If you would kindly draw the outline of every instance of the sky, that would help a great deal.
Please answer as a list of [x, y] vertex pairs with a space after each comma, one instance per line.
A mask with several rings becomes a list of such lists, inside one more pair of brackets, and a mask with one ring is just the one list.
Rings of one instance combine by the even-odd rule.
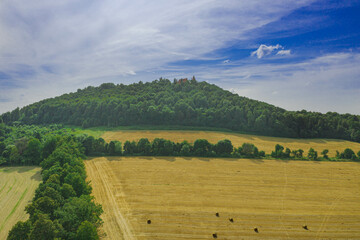
[[360, 114], [360, 1], [296, 0], [254, 0], [250, 1], [230, 0], [153, 0], [112, 1], [76, 0], [50, 1], [46, 0], [1, 0], [0, 5], [0, 113], [24, 106], [40, 100], [75, 91], [90, 85], [97, 86], [105, 82], [129, 84], [137, 81], [149, 82], [161, 77], [170, 79], [196, 76], [197, 81], [206, 81], [243, 96], [262, 101], [290, 110], [301, 110]]

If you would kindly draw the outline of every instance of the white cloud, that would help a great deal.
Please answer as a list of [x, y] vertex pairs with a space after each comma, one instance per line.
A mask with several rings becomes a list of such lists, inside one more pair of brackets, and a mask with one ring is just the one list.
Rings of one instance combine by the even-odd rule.
[[264, 44], [261, 44], [258, 49], [252, 52], [251, 55], [252, 56], [257, 56], [258, 59], [260, 59], [266, 56], [270, 55], [278, 49], [283, 49], [278, 51], [277, 51], [276, 55], [286, 56], [291, 55], [291, 50], [284, 50], [283, 46], [282, 46], [278, 44], [274, 46], [272, 45], [268, 46]]
[[226, 60], [224, 60], [223, 63], [226, 63], [224, 64], [229, 63], [230, 63], [230, 60], [228, 59]]
[[261, 44], [257, 50], [252, 52], [251, 55], [251, 56], [255, 56], [256, 55], [259, 60], [265, 56], [270, 55], [273, 51], [277, 49], [282, 48], [282, 46], [278, 44], [274, 46], [271, 45], [269, 46], [262, 44]]
[[276, 55], [281, 55], [286, 56], [291, 55], [291, 50], [281, 50], [277, 52]]
[[[169, 63], [187, 59], [202, 59], [205, 54], [227, 46], [232, 41], [248, 39], [248, 32], [275, 21], [288, 14], [295, 9], [308, 4], [314, 0], [293, 1], [290, 5], [288, 0], [273, 0], [270, 6], [263, 8], [267, 1], [207, 0], [176, 0], [170, 1], [160, 0], [151, 2], [143, 0], [125, 1], [97, 1], [75, 0], [53, 1], [39, 0], [33, 1], [5, 0], [0, 2], [0, 71], [11, 74], [11, 86], [0, 79], [0, 96], [6, 101], [0, 101], [0, 113], [18, 106], [22, 106], [44, 98], [75, 90], [76, 88], [99, 84], [106, 81], [114, 81], [128, 83], [135, 80], [152, 80]], [[28, 67], [34, 73], [25, 77], [13, 73], [18, 71], [19, 65]]]

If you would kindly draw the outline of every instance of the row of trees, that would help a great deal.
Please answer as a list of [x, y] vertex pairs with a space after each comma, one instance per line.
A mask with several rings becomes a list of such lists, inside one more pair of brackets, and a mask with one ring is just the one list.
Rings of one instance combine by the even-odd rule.
[[[277, 159], [304, 159], [317, 160], [319, 157], [317, 151], [310, 148], [306, 156], [303, 149], [293, 150], [289, 149], [277, 144], [271, 154], [266, 155], [264, 151], [260, 151], [254, 144], [248, 143], [244, 143], [239, 147], [234, 147], [229, 139], [222, 140], [215, 144], [210, 143], [205, 139], [197, 139], [193, 144], [186, 141], [177, 143], [161, 138], [157, 138], [150, 142], [147, 138], [143, 138], [138, 141], [127, 141], [123, 144], [118, 141], [105, 142], [102, 138], [94, 138], [93, 136], [81, 135], [74, 138], [83, 152], [86, 156], [141, 156], [188, 156], [211, 157], [257, 158], [269, 157]], [[62, 131], [62, 134], [53, 135], [53, 134], [42, 136], [41, 140], [32, 136], [23, 137], [7, 145], [3, 142], [0, 142], [0, 164], [15, 165], [38, 165], [49, 156], [49, 152], [56, 147], [56, 136], [72, 136], [70, 132]], [[360, 157], [360, 150], [357, 154], [352, 150], [348, 148], [341, 153], [337, 151], [336, 159], [345, 159], [357, 161]], [[328, 154], [329, 151], [326, 149], [321, 152], [321, 159], [325, 160], [329, 159]]]
[[[107, 156], [189, 156], [212, 157], [223, 157], [246, 158], [258, 158], [269, 157], [277, 159], [298, 159], [321, 160], [325, 160], [329, 159], [328, 155], [329, 149], [324, 149], [321, 153], [322, 157], [320, 158], [317, 152], [312, 148], [309, 149], [307, 155], [304, 154], [304, 150], [300, 149], [294, 150], [286, 149], [281, 145], [277, 144], [270, 155], [266, 155], [264, 151], [259, 151], [255, 145], [250, 143], [243, 143], [242, 146], [235, 148], [229, 139], [221, 140], [217, 143], [213, 144], [204, 139], [198, 139], [192, 144], [186, 141], [179, 143], [172, 142], [172, 141], [160, 138], [156, 138], [151, 142], [146, 138], [142, 138], [137, 141], [126, 141], [123, 146], [119, 141], [113, 141], [106, 143], [102, 138], [96, 139], [91, 136], [80, 136], [78, 139], [84, 148], [85, 154], [96, 156], [102, 155]], [[341, 153], [337, 152], [336, 159], [344, 159], [357, 161], [360, 157], [360, 150], [357, 156], [352, 149], [347, 148]]]
[[215, 144], [210, 143], [205, 139], [198, 139], [192, 144], [186, 141], [179, 143], [172, 142], [172, 141], [160, 138], [156, 138], [151, 142], [146, 138], [142, 138], [137, 141], [126, 141], [123, 146], [119, 141], [111, 141], [107, 144], [102, 138], [96, 139], [91, 136], [81, 136], [77, 137], [84, 147], [85, 154], [96, 156], [102, 155], [119, 156], [141, 156], [189, 156], [212, 157], [248, 157], [252, 158], [265, 156], [265, 152], [261, 151], [259, 152], [257, 147], [249, 143], [245, 143], [240, 147], [234, 148], [230, 140], [222, 140]]
[[[283, 149], [285, 148], [281, 145], [277, 144], [274, 151], [272, 151], [270, 156], [273, 158], [280, 159], [299, 159], [320, 160], [326, 160], [330, 159], [328, 155], [329, 151], [328, 149], [324, 149], [321, 153], [321, 157], [319, 156], [317, 151], [316, 151], [312, 148], [310, 148], [306, 156], [302, 155], [304, 154], [304, 150], [300, 149], [296, 150], [290, 150], [289, 148]], [[343, 152], [336, 151], [336, 157], [333, 159], [343, 159], [348, 160], [359, 161], [360, 159], [360, 150], [356, 155], [354, 151], [350, 148], [346, 148]]]
[[184, 80], [171, 82], [163, 78], [151, 82], [143, 83], [141, 82], [129, 85], [116, 85], [109, 83], [103, 84], [98, 87], [88, 87], [76, 92], [45, 100], [32, 104], [21, 109], [17, 108], [11, 112], [7, 112], [0, 117], [6, 124], [16, 124], [20, 122], [27, 124], [46, 124], [59, 123], [86, 127], [99, 126], [158, 125], [203, 126], [207, 127], [226, 128], [237, 131], [253, 132], [273, 136], [311, 138], [317, 137], [345, 139], [360, 142], [360, 116], [347, 114], [340, 114], [331, 112], [324, 114], [304, 111], [289, 111], [261, 102], [242, 97], [205, 82], [197, 82], [194, 78], [188, 81]]
[[42, 182], [36, 190], [35, 195], [31, 203], [26, 207], [26, 211], [30, 216], [27, 221], [19, 221], [11, 230], [8, 236], [8, 240], [29, 239], [46, 240], [57, 239], [99, 239], [97, 229], [102, 223], [100, 216], [103, 211], [101, 205], [94, 203], [93, 198], [90, 196], [91, 188], [86, 180], [86, 173], [83, 161], [82, 147], [78, 142], [76, 138], [72, 136], [54, 136], [45, 141], [43, 145], [42, 155], [44, 159], [40, 164], [42, 168]]

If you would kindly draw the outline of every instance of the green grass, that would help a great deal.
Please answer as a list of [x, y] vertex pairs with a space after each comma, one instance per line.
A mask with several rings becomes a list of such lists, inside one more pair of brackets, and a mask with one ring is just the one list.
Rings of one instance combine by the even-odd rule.
[[[76, 126], [65, 126], [65, 128], [70, 129], [68, 130], [73, 129], [73, 131], [69, 131], [72, 133], [76, 135], [86, 134], [93, 137], [97, 138], [101, 137], [102, 134], [107, 131], [111, 131], [132, 130], [186, 130], [203, 131], [207, 131], [228, 132], [237, 133], [250, 134], [251, 133], [243, 132], [233, 131], [228, 129], [222, 128], [205, 127], [193, 126], [189, 126], [167, 125], [136, 125], [134, 126], [127, 126], [109, 127], [105, 127], [105, 126], [86, 128], [86, 129]], [[256, 134], [252, 133], [251, 134], [255, 135]]]
[[9, 193], [10, 192], [17, 181], [16, 177], [14, 182], [8, 190], [7, 193]]
[[101, 129], [92, 128], [84, 129], [80, 127], [72, 126], [66, 126], [65, 128], [69, 130], [69, 132], [77, 136], [80, 135], [86, 134], [87, 135], [92, 136], [96, 138], [100, 138], [100, 136], [106, 131], [99, 130]]
[[8, 182], [7, 180], [6, 182], [2, 188], [0, 190], [0, 194], [6, 186], [7, 186]]

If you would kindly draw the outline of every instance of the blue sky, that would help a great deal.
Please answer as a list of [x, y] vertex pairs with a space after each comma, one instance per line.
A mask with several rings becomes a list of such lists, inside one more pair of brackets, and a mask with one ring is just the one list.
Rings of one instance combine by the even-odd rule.
[[329, 1], [295, 0], [249, 1], [227, 0], [220, 1], [208, 0], [175, 0], [91, 1], [87, 0], [41, 1], [4, 0], [0, 2], [0, 113], [47, 98], [70, 92], [91, 85], [95, 86], [105, 82], [123, 83], [127, 84], [139, 81], [150, 81], [163, 77], [170, 79], [195, 76], [198, 80], [216, 84], [239, 95], [267, 102], [287, 109], [360, 114], [360, 1]]

